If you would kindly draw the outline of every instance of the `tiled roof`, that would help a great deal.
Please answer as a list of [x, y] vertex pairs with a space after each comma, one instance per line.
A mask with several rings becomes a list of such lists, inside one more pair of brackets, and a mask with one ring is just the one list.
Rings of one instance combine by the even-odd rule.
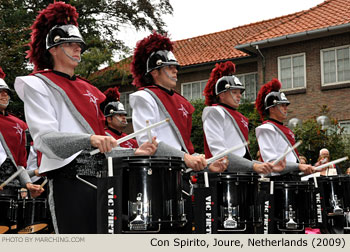
[[328, 0], [308, 10], [303, 11], [290, 16], [292, 17], [288, 20], [274, 27], [271, 27], [262, 32], [254, 34], [248, 38], [241, 40], [238, 44], [244, 44], [283, 36], [293, 34], [320, 29], [328, 27], [336, 26], [350, 23], [350, 0]]
[[327, 0], [322, 3], [308, 10], [302, 11], [296, 13], [246, 25], [227, 30], [187, 39], [176, 41], [174, 53], [179, 62], [183, 66], [193, 65], [197, 64], [247, 56], [247, 54], [234, 48], [236, 45], [249, 43], [283, 36], [293, 34], [344, 24], [350, 23], [350, 0]]
[[295, 14], [285, 16], [250, 24], [223, 31], [218, 32], [182, 40], [176, 41], [175, 40], [174, 53], [181, 66], [184, 66], [203, 63], [247, 56], [247, 54], [234, 48], [239, 42], [245, 38], [277, 26], [297, 15]]
[[249, 55], [235, 48], [235, 46], [247, 44], [273, 38], [284, 37], [282, 36], [305, 32], [345, 24], [350, 24], [350, 0], [327, 0], [322, 3], [310, 9], [287, 15], [271, 19], [245, 25], [222, 31], [182, 40], [175, 41], [174, 49], [174, 53], [181, 66], [187, 66], [248, 56]]

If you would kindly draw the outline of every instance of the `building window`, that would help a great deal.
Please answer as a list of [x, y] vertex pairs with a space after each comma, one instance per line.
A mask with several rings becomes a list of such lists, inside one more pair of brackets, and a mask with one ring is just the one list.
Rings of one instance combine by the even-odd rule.
[[282, 89], [286, 90], [291, 89], [305, 88], [306, 86], [306, 71], [305, 54], [303, 53], [301, 54], [292, 55], [280, 57], [278, 59], [278, 72], [279, 80], [281, 81], [282, 85]]
[[341, 47], [333, 48], [321, 50], [321, 61], [322, 81], [322, 85], [337, 84], [346, 82], [350, 81], [350, 46], [345, 46]]
[[343, 127], [343, 134], [349, 136], [350, 136], [350, 120], [346, 120], [348, 121], [339, 121], [339, 125], [342, 129]]
[[120, 102], [123, 103], [124, 107], [128, 114], [127, 117], [131, 117], [132, 115], [132, 110], [129, 103], [129, 95], [134, 92], [124, 92], [120, 94]]
[[203, 92], [207, 82], [207, 80], [204, 80], [195, 82], [187, 83], [183, 83], [181, 86], [181, 93], [187, 100], [191, 100], [204, 99]]
[[257, 73], [246, 73], [248, 74], [236, 75], [244, 86], [245, 86], [245, 91], [243, 94], [243, 98], [248, 101], [251, 102], [255, 101], [256, 100], [257, 90]]

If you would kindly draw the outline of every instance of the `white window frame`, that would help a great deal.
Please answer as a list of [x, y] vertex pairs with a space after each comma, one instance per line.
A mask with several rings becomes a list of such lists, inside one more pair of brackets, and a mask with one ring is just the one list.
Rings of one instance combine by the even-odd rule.
[[338, 124], [340, 127], [344, 127], [344, 123], [346, 125], [349, 125], [349, 130], [346, 130], [344, 134], [346, 136], [350, 136], [350, 120], [342, 120], [344, 121], [339, 121]]
[[[201, 86], [203, 82], [204, 88], [205, 86], [208, 81], [208, 79], [204, 80], [201, 80], [189, 82], [182, 83], [181, 86], [181, 95], [185, 97], [188, 100], [193, 100], [192, 95], [192, 84], [197, 83], [199, 82]], [[191, 98], [189, 98], [184, 96], [184, 86], [186, 86], [187, 85], [191, 85]], [[205, 98], [202, 93], [200, 99], [203, 99], [204, 101]]]
[[[346, 46], [341, 46], [329, 48], [324, 49], [320, 50], [320, 55], [321, 73], [321, 85], [324, 86], [337, 85], [350, 82], [350, 80], [331, 82], [333, 83], [324, 83], [324, 73], [323, 54], [324, 52], [333, 50], [336, 52], [338, 49], [349, 48], [349, 54], [350, 52], [350, 45], [344, 45]], [[335, 69], [336, 79], [338, 79], [337, 62], [337, 55], [335, 52]]]
[[[127, 119], [130, 119], [132, 116], [132, 110], [130, 106], [130, 104], [128, 101], [126, 104], [126, 102], [122, 100], [122, 96], [126, 96], [129, 101], [129, 95], [133, 93], [133, 91], [128, 91], [126, 92], [121, 92], [120, 95], [120, 102], [122, 102], [124, 106], [124, 108], [127, 112], [128, 113], [127, 115]], [[130, 111], [127, 110], [129, 109]]]
[[[297, 54], [293, 54], [289, 55], [281, 56], [277, 58], [278, 64], [278, 79], [282, 82], [280, 63], [281, 59], [290, 58], [292, 58], [298, 56], [303, 56], [304, 64], [304, 83], [303, 87], [299, 87], [295, 88], [293, 86], [294, 86], [293, 79], [293, 71], [292, 71], [291, 75], [292, 74], [291, 78], [292, 80], [292, 88], [284, 88], [282, 83], [282, 90], [285, 91], [291, 90], [306, 89], [307, 85], [306, 81], [307, 79], [306, 66], [306, 54], [304, 53], [299, 53]], [[293, 61], [291, 61], [291, 65], [292, 63], [293, 64]], [[293, 65], [292, 65], [292, 69], [293, 69]]]
[[[258, 72], [251, 72], [247, 73], [234, 75], [239, 78], [243, 76], [255, 74], [256, 75], [256, 79], [255, 94], [255, 98], [250, 102], [255, 102], [257, 95], [258, 77]], [[246, 92], [246, 90], [243, 94], [243, 98], [246, 99], [246, 95], [245, 97]], [[245, 86], [243, 87], [247, 87], [245, 85], [245, 83], [241, 83]]]

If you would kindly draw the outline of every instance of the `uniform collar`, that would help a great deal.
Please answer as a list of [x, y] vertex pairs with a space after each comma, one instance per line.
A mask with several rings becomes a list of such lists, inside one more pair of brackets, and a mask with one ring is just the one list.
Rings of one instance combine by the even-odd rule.
[[275, 122], [283, 126], [283, 123], [277, 120], [270, 118], [268, 120]]
[[233, 110], [237, 110], [237, 109], [226, 104], [222, 103], [217, 103], [222, 106]]
[[174, 92], [173, 90], [169, 90], [157, 84], [155, 84], [153, 85], [159, 88], [164, 91], [171, 96], [175, 93]]
[[109, 127], [108, 128], [108, 129], [119, 136], [123, 135], [121, 134], [123, 133], [113, 128]]
[[68, 74], [54, 70], [52, 70], [53, 73], [60, 76], [68, 79], [73, 81], [76, 80], [76, 75], [73, 75], [71, 78]]

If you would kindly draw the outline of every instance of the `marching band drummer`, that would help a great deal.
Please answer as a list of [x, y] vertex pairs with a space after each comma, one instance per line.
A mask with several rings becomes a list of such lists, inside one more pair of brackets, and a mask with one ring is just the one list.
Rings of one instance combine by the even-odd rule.
[[[123, 137], [127, 136], [127, 134], [123, 132], [128, 124], [126, 117], [127, 116], [127, 112], [124, 107], [124, 106], [120, 101], [120, 95], [119, 91], [117, 87], [107, 89], [104, 93], [106, 96], [105, 104], [101, 104], [101, 109], [103, 106], [104, 115], [106, 119], [106, 134], [111, 136], [118, 140]], [[130, 139], [120, 144], [120, 147], [129, 148], [138, 148], [137, 140], [133, 139]]]
[[[170, 117], [170, 124], [166, 124], [151, 130], [152, 136], [156, 136], [159, 144], [156, 154], [163, 152], [170, 156], [179, 156], [183, 158], [187, 167], [191, 168], [195, 171], [203, 170], [207, 164], [205, 158], [201, 155], [194, 155], [194, 148], [190, 139], [192, 126], [192, 115], [194, 108], [185, 98], [173, 90], [176, 86], [179, 64], [172, 52], [173, 46], [170, 39], [155, 32], [137, 43], [134, 53], [131, 69], [134, 79], [133, 84], [140, 90], [130, 95], [130, 104], [133, 110], [132, 118], [134, 130], [136, 131], [145, 127], [147, 121], [152, 124]], [[223, 172], [227, 167], [226, 159], [221, 159], [209, 165], [209, 170], [215, 172]], [[147, 132], [136, 137], [139, 144], [146, 142], [148, 138]]]
[[[248, 127], [248, 119], [237, 111], [243, 93], [245, 89], [237, 77], [232, 75], [235, 71], [235, 65], [230, 61], [217, 64], [212, 72], [204, 90], [205, 102], [208, 106], [204, 108], [202, 116], [204, 135], [204, 146], [207, 159], [222, 152], [236, 145], [240, 145], [248, 141], [249, 128]], [[271, 163], [252, 162], [251, 156], [247, 147], [243, 147], [228, 155], [229, 162], [228, 171], [254, 171], [258, 173], [267, 174], [273, 172], [273, 167]]]
[[[49, 204], [54, 227], [56, 233], [97, 233], [97, 190], [90, 184], [96, 184], [96, 174], [101, 167], [104, 158], [102, 154], [90, 156], [88, 150], [93, 147], [99, 149], [101, 153], [109, 152], [118, 143], [113, 137], [105, 135], [104, 126], [104, 116], [98, 105], [106, 98], [98, 89], [85, 80], [73, 74], [81, 59], [81, 54], [85, 48], [85, 43], [77, 27], [78, 14], [73, 6], [60, 2], [55, 2], [40, 12], [31, 28], [32, 32], [28, 57], [35, 67], [36, 72], [28, 76], [16, 77], [15, 88], [20, 98], [24, 101], [25, 115], [36, 148], [43, 153], [39, 173], [46, 173], [49, 179]], [[116, 155], [132, 155], [136, 154], [151, 155], [155, 152], [157, 144], [154, 138], [152, 143], [146, 143], [136, 150], [126, 149], [116, 151]]]
[[[9, 104], [11, 91], [10, 89], [4, 80], [5, 74], [0, 66], [0, 144], [0, 183], [4, 182], [9, 177], [21, 167], [26, 167], [26, 159], [27, 155], [25, 146], [26, 142], [26, 138], [25, 131], [27, 127], [26, 123], [7, 112], [7, 109]], [[8, 184], [9, 190], [11, 190], [17, 195], [16, 189], [23, 185], [30, 191], [32, 197], [38, 197], [44, 190], [38, 185], [33, 185], [27, 173], [28, 172], [21, 172], [18, 178], [15, 179]], [[0, 195], [4, 189], [0, 187]]]
[[[295, 143], [294, 133], [290, 129], [283, 125], [283, 121], [287, 118], [287, 108], [290, 103], [284, 93], [280, 92], [282, 85], [277, 79], [274, 79], [262, 86], [257, 96], [255, 105], [260, 115], [262, 120], [267, 116], [269, 120], [263, 121], [263, 124], [256, 128], [256, 135], [262, 159], [266, 162], [272, 162], [282, 156], [288, 147], [291, 148]], [[283, 173], [299, 170], [307, 174], [312, 174], [315, 170], [313, 166], [306, 164], [300, 164], [298, 156], [298, 151], [295, 149], [287, 155], [286, 158], [287, 165], [284, 171], [284, 167], [280, 167], [275, 171], [280, 173], [283, 169]]]

